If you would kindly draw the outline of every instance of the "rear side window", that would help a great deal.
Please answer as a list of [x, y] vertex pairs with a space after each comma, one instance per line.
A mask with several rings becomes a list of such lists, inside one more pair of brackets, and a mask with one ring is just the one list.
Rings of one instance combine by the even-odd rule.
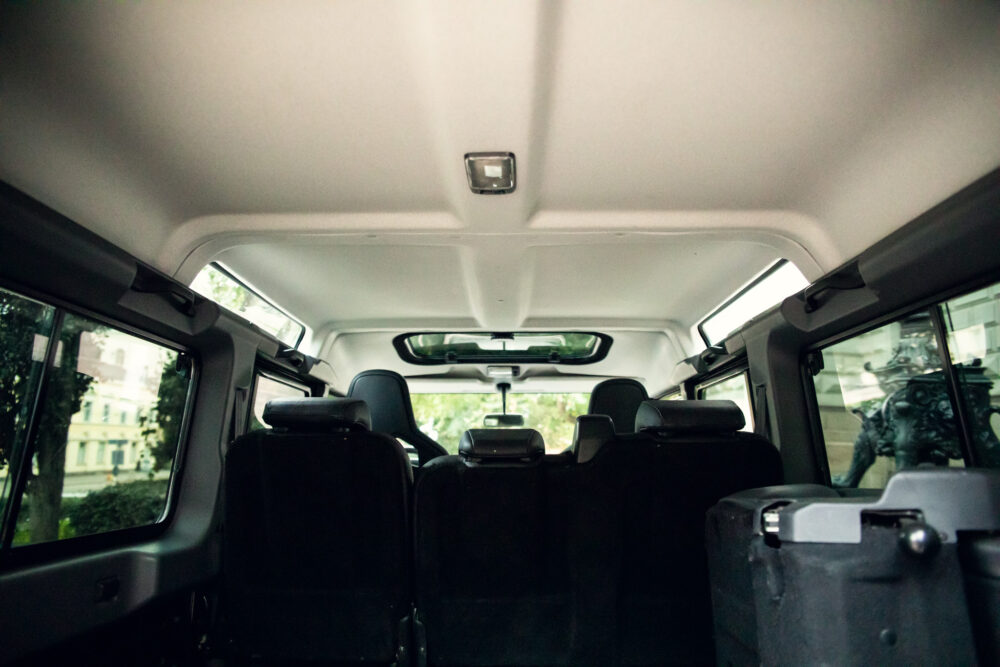
[[724, 379], [701, 385], [696, 389], [696, 394], [699, 399], [718, 400], [731, 400], [739, 407], [745, 417], [745, 425], [741, 431], [752, 432], [754, 428], [749, 386], [747, 374], [744, 372]]
[[257, 430], [267, 428], [263, 418], [264, 409], [268, 401], [278, 398], [304, 398], [310, 396], [310, 392], [305, 387], [263, 374], [258, 374], [255, 384], [252, 415], [249, 430]]
[[971, 461], [981, 466], [1000, 467], [1000, 386], [1000, 286], [995, 285], [946, 302], [823, 349], [814, 382], [821, 423], [833, 486], [846, 487], [883, 488], [891, 474], [900, 469], [921, 466], [960, 467]]
[[924, 311], [831, 346], [822, 351], [824, 367], [814, 380], [832, 484], [839, 487], [882, 488], [897, 469], [924, 464], [943, 466], [962, 465], [963, 455], [930, 312]]
[[963, 408], [969, 425], [973, 454], [978, 465], [1000, 467], [1000, 356], [1000, 283], [942, 304], [941, 310], [947, 335], [947, 343], [956, 378], [961, 386], [960, 394], [964, 400]]
[[[5, 356], [0, 375], [0, 411], [5, 417], [0, 436], [3, 455], [4, 525], [14, 529], [9, 543], [17, 547], [157, 523], [164, 515], [191, 383], [192, 363], [188, 355], [83, 316], [51, 308], [0, 289], [0, 348]], [[9, 513], [16, 515], [12, 526], [8, 519]]]

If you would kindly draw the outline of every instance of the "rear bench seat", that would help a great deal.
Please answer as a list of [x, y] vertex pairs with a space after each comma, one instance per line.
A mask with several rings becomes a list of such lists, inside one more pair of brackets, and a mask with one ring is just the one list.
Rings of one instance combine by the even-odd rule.
[[[592, 415], [580, 417], [571, 457], [545, 457], [542, 437], [531, 429], [472, 430], [463, 435], [458, 456], [437, 457], [423, 466], [413, 492], [415, 636], [430, 665], [639, 665], [713, 663], [711, 610], [704, 542], [705, 511], [724, 496], [743, 489], [782, 482], [779, 453], [763, 438], [738, 432], [744, 421], [738, 408], [729, 401], [645, 401], [638, 410], [635, 434], [615, 434], [610, 418]], [[279, 418], [283, 405], [277, 402], [264, 417], [287, 432], [255, 432], [235, 443], [227, 459], [225, 574], [230, 597], [242, 605], [235, 614], [241, 640], [268, 649], [250, 653], [269, 655], [283, 643], [325, 647], [325, 654], [310, 649], [293, 657], [367, 661], [392, 660], [401, 638], [398, 620], [406, 615], [406, 529], [408, 466], [399, 444], [386, 436], [364, 432], [361, 415], [350, 424], [331, 414], [307, 425]], [[268, 518], [290, 502], [312, 527], [290, 532]], [[371, 594], [383, 603], [378, 609], [357, 608]], [[330, 399], [304, 399], [330, 406]], [[330, 592], [315, 591], [328, 581]], [[304, 450], [290, 456], [288, 446]]]
[[582, 531], [581, 518], [586, 515], [600, 535], [611, 529], [611, 516], [605, 506], [574, 488], [573, 461], [545, 458], [542, 436], [532, 429], [476, 429], [464, 433], [457, 456], [438, 457], [423, 467], [415, 489], [416, 567], [416, 606], [419, 624], [425, 633], [428, 662], [433, 665], [562, 665], [607, 664], [607, 654], [596, 653], [595, 634], [580, 623], [598, 624], [591, 616], [612, 600], [595, 598], [589, 591], [604, 588], [606, 575], [594, 565], [603, 558], [578, 547], [581, 541], [572, 536]]

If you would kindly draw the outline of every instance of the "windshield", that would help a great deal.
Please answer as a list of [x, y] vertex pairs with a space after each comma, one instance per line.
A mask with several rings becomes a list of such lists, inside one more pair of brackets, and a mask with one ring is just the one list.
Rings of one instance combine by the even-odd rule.
[[[503, 412], [500, 393], [476, 394], [447, 394], [410, 394], [417, 424], [421, 431], [441, 444], [451, 454], [457, 454], [459, 441], [463, 433], [468, 429], [483, 428], [485, 415]], [[577, 416], [587, 412], [590, 393], [508, 393], [507, 398], [507, 412], [524, 415], [524, 428], [532, 428], [540, 432], [545, 442], [546, 453], [560, 453], [571, 445]]]

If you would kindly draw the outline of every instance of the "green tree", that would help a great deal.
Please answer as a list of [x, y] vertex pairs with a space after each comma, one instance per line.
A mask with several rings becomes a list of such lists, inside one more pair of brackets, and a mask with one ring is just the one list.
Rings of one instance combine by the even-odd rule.
[[153, 455], [153, 471], [169, 470], [172, 465], [180, 437], [180, 431], [189, 387], [191, 366], [189, 356], [170, 353], [161, 372], [157, 401], [151, 414], [142, 414], [139, 419], [142, 435]]
[[38, 361], [33, 360], [36, 336], [48, 338], [51, 327], [52, 309], [0, 289], [0, 467], [8, 466], [23, 434], [30, 412], [40, 373], [42, 364]]
[[167, 480], [142, 480], [127, 483], [112, 485], [99, 490], [90, 492], [78, 502], [73, 504], [67, 511], [69, 522], [77, 536], [100, 533], [137, 526], [152, 524], [158, 519], [164, 508], [168, 485]]
[[77, 371], [82, 334], [93, 328], [93, 323], [85, 319], [67, 315], [64, 319], [59, 335], [61, 351], [57, 359], [57, 366], [51, 370], [45, 389], [44, 406], [33, 449], [37, 472], [28, 477], [26, 492], [31, 499], [30, 510], [31, 541], [35, 543], [56, 540], [59, 535], [59, 524], [65, 468], [67, 438], [71, 418], [80, 409], [83, 396], [91, 385], [93, 378]]
[[83, 332], [92, 328], [87, 320], [70, 316], [65, 318], [59, 333], [55, 364], [48, 376], [34, 443], [23, 443], [24, 434], [42, 368], [38, 343], [47, 340], [51, 327], [53, 309], [4, 291], [0, 291], [0, 464], [8, 465], [15, 456], [15, 449], [23, 452], [31, 444], [34, 465], [29, 468], [25, 490], [29, 514], [30, 538], [33, 543], [58, 539], [65, 461], [65, 452], [70, 419], [80, 408], [82, 398], [92, 382], [92, 377], [76, 372]]
[[[467, 393], [463, 394], [412, 394], [411, 398], [417, 423], [421, 430], [433, 436], [449, 453], [456, 454], [462, 433], [470, 428], [483, 428], [483, 419], [487, 414], [500, 412], [502, 408], [500, 393], [477, 394]], [[508, 397], [508, 412], [522, 414], [525, 418], [525, 427], [537, 429], [542, 435], [548, 452], [560, 452], [570, 445], [577, 416], [586, 413], [590, 394], [544, 393], [533, 393], [529, 394], [511, 393]]]

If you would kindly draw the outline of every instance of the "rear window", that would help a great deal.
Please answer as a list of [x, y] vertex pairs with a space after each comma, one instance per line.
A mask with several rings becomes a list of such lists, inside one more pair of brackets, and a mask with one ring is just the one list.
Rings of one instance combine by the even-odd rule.
[[1000, 467], [1000, 386], [1000, 286], [993, 285], [826, 347], [813, 359], [815, 390], [832, 482], [837, 487], [883, 488], [891, 475], [899, 469], [923, 466], [963, 467], [972, 457], [977, 465]]
[[605, 357], [612, 342], [611, 338], [603, 334], [578, 332], [525, 333], [434, 332], [405, 334], [394, 338], [394, 344], [401, 357], [408, 362], [422, 364], [466, 363], [539, 363], [577, 364], [598, 362]]
[[[501, 396], [497, 393], [482, 394], [474, 393], [456, 394], [410, 394], [416, 422], [420, 430], [439, 443], [451, 454], [457, 454], [460, 438], [467, 429], [486, 428], [484, 421], [487, 415], [502, 413]], [[543, 437], [547, 453], [559, 453], [571, 446], [577, 416], [587, 413], [590, 393], [507, 393], [507, 413], [524, 415], [524, 428], [532, 428], [540, 432]]]
[[81, 315], [63, 311], [0, 289], [0, 345], [5, 361], [0, 367], [0, 447], [4, 513], [16, 513], [12, 546], [42, 543], [156, 523], [167, 511], [168, 492], [182, 432], [193, 368], [189, 355]]

